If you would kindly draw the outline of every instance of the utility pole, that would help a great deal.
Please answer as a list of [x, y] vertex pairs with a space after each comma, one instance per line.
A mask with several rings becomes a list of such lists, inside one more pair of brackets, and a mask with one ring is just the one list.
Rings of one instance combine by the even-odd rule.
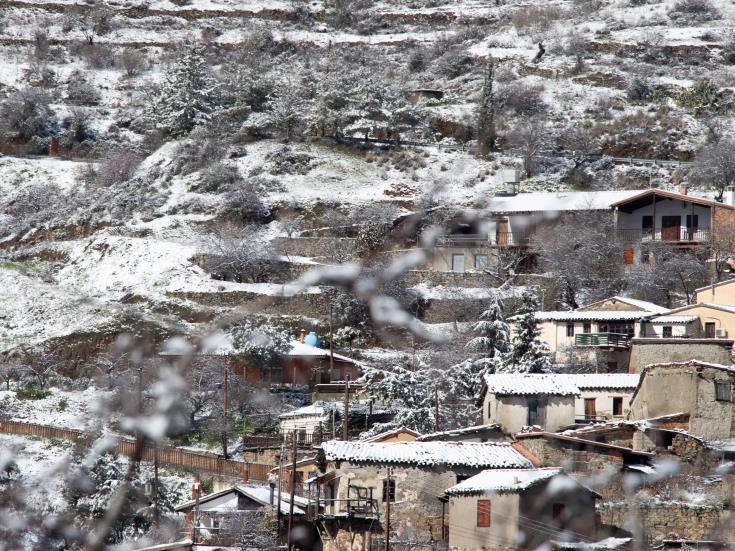
[[223, 375], [223, 427], [222, 436], [223, 454], [225, 459], [229, 459], [228, 448], [228, 369], [227, 362], [224, 362]]
[[200, 520], [200, 483], [198, 478], [194, 482], [195, 500], [194, 519], [194, 523], [192, 533], [192, 541], [193, 545], [197, 545], [198, 541], [198, 531]]
[[439, 432], [440, 430], [439, 411], [439, 406], [438, 389], [436, 386], [434, 391], [435, 411], [435, 432]]
[[276, 510], [277, 512], [277, 516], [279, 531], [281, 527], [281, 503], [282, 481], [283, 462], [283, 458], [285, 451], [285, 445], [282, 441], [280, 454], [279, 458], [278, 479], [278, 485], [277, 506]]
[[346, 441], [349, 440], [348, 432], [349, 430], [349, 401], [350, 383], [351, 375], [346, 373], [345, 382], [345, 391], [344, 400], [343, 417], [342, 436], [342, 440]]
[[154, 441], [154, 486], [153, 490], [154, 508], [154, 521], [157, 526], [160, 520], [159, 495], [159, 477], [158, 468], [159, 464], [158, 449], [158, 444]]
[[386, 511], [385, 543], [385, 551], [390, 551], [390, 527], [391, 501], [390, 497], [391, 480], [392, 468], [388, 467], [386, 483], [386, 489], [384, 499], [385, 499]]
[[294, 503], [295, 484], [296, 472], [296, 462], [297, 444], [296, 433], [295, 430], [293, 434], [292, 459], [292, 467], [290, 481], [289, 519], [288, 523], [287, 546], [287, 551], [291, 551], [293, 546], [292, 537], [293, 525]]
[[334, 367], [333, 334], [333, 318], [332, 313], [333, 309], [332, 302], [330, 296], [329, 309], [329, 341], [330, 357], [329, 378], [329, 382], [332, 383], [334, 379]]

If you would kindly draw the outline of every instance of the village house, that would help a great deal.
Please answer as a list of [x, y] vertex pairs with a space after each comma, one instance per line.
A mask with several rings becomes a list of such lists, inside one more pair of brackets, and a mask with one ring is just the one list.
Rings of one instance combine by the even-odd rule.
[[653, 418], [666, 415], [680, 414], [688, 416], [688, 425], [683, 428], [689, 433], [708, 441], [728, 439], [733, 436], [733, 424], [735, 411], [732, 390], [735, 371], [732, 366], [713, 364], [693, 360], [688, 362], [654, 364], [643, 368], [640, 382], [631, 399], [629, 416], [630, 420]]
[[609, 372], [627, 371], [631, 352], [631, 338], [641, 336], [642, 321], [657, 315], [665, 313], [667, 309], [653, 303], [619, 296], [615, 296], [585, 306], [573, 311], [541, 311], [536, 313], [540, 331], [539, 339], [548, 343], [556, 365], [578, 368], [591, 368], [596, 371]]
[[511, 373], [507, 374], [489, 374], [485, 376], [480, 398], [482, 403], [483, 421], [487, 423], [498, 423], [506, 433], [514, 434], [527, 426], [538, 426], [547, 431], [553, 432], [578, 422], [587, 422], [608, 419], [622, 419], [627, 415], [629, 400], [638, 384], [639, 376], [635, 374], [530, 374]]
[[500, 258], [499, 250], [515, 249], [522, 250], [528, 247], [531, 236], [543, 227], [552, 226], [565, 216], [577, 212], [592, 212], [613, 219], [612, 203], [638, 195], [643, 190], [588, 192], [542, 192], [518, 193], [518, 184], [512, 181], [513, 175], [506, 175], [507, 187], [506, 192], [493, 197], [487, 209], [488, 219], [456, 226], [455, 230], [441, 239], [436, 248], [431, 267], [437, 271], [453, 272], [482, 271]]
[[[175, 511], [186, 514], [186, 531], [195, 542], [213, 545], [233, 545], [239, 543], [242, 533], [242, 526], [249, 518], [254, 523], [260, 522], [260, 516], [276, 510], [278, 502], [281, 515], [289, 515], [290, 496], [282, 491], [280, 495], [274, 485], [270, 487], [243, 483], [206, 495], [198, 495], [198, 484], [194, 486], [192, 499], [176, 507]], [[307, 499], [294, 495], [294, 515], [299, 519], [298, 524], [306, 529], [305, 539], [310, 539], [313, 543], [316, 537], [309, 524], [304, 521], [308, 504]]]
[[724, 203], [715, 201], [711, 199], [688, 194], [686, 188], [682, 188], [681, 193], [670, 192], [658, 189], [643, 190], [630, 196], [620, 198], [612, 203], [616, 235], [626, 246], [624, 257], [626, 264], [646, 264], [653, 260], [656, 251], [649, 246], [659, 243], [663, 243], [684, 249], [691, 249], [724, 239], [733, 242], [735, 221], [735, 192], [727, 190]]
[[364, 442], [376, 442], [387, 443], [408, 442], [415, 441], [422, 436], [417, 432], [404, 426], [402, 426], [395, 429], [389, 430], [363, 439]]
[[445, 494], [448, 498], [449, 520], [448, 541], [449, 549], [461, 551], [479, 550], [534, 549], [551, 542], [577, 542], [590, 544], [597, 539], [597, 527], [595, 503], [600, 496], [557, 468], [539, 468], [535, 469], [497, 469], [484, 471], [446, 490]]
[[323, 443], [318, 453], [318, 460], [322, 474], [316, 481], [310, 495], [318, 494], [325, 506], [316, 521], [320, 524], [324, 549], [330, 551], [360, 550], [371, 548], [377, 538], [385, 537], [386, 500], [390, 502], [390, 538], [425, 542], [446, 540], [446, 502], [439, 499], [444, 490], [486, 469], [533, 468], [532, 456], [522, 446], [505, 442], [480, 443], [435, 441], [386, 443], [330, 441]]

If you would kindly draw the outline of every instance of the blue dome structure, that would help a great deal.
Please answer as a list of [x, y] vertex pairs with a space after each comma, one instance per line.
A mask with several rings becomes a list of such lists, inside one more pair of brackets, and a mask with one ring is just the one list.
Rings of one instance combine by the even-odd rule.
[[321, 342], [316, 332], [312, 331], [307, 334], [304, 340], [304, 343], [311, 346], [316, 347], [320, 347]]

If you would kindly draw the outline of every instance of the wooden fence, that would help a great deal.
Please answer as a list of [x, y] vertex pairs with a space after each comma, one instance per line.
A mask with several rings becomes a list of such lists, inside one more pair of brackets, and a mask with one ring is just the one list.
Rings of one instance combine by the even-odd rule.
[[[261, 482], [267, 482], [269, 473], [274, 467], [273, 465], [249, 463], [225, 459], [212, 453], [192, 451], [169, 446], [152, 446], [147, 444], [143, 447], [141, 459], [152, 462], [157, 458], [159, 464], [178, 467], [188, 470], [241, 478], [247, 470], [249, 480]], [[69, 440], [77, 440], [86, 436], [83, 431], [15, 421], [0, 420], [0, 432], [5, 433], [37, 436], [45, 438], [57, 438]], [[136, 444], [135, 440], [118, 436], [117, 452], [122, 455], [131, 456], [135, 454]]]

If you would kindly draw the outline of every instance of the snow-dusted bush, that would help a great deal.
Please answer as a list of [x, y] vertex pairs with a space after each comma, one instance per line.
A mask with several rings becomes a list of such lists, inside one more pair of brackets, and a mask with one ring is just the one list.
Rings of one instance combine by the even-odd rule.
[[117, 57], [117, 65], [122, 69], [123, 69], [128, 77], [133, 77], [138, 75], [146, 69], [148, 65], [148, 61], [144, 53], [131, 48], [127, 48]]
[[96, 186], [107, 187], [112, 186], [126, 181], [132, 178], [142, 159], [140, 155], [129, 149], [120, 149], [108, 152], [98, 167], [94, 181]]
[[282, 360], [290, 351], [291, 336], [288, 332], [276, 329], [266, 324], [260, 324], [253, 320], [246, 319], [229, 328], [228, 332], [231, 336], [237, 354], [248, 366], [256, 369], [274, 366], [280, 367]]
[[675, 97], [676, 102], [679, 106], [692, 109], [697, 115], [701, 114], [705, 111], [716, 111], [719, 109], [722, 93], [716, 85], [711, 80], [702, 80], [690, 87], [683, 90]]
[[231, 222], [241, 224], [256, 224], [265, 222], [270, 217], [270, 211], [267, 205], [264, 204], [255, 190], [248, 184], [227, 193], [221, 205], [218, 213], [223, 218]]
[[199, 138], [201, 139], [186, 140], [178, 145], [173, 156], [172, 165], [172, 173], [177, 174], [186, 175], [202, 169], [220, 160], [224, 154], [224, 149], [220, 141], [207, 138]]
[[249, 226], [243, 228], [232, 225], [225, 225], [212, 231], [205, 245], [204, 253], [207, 257], [207, 268], [215, 279], [257, 283], [271, 281], [279, 276], [279, 272], [283, 269], [283, 264], [269, 242], [257, 227]]
[[219, 162], [210, 166], [203, 171], [198, 181], [191, 187], [192, 191], [207, 193], [216, 193], [229, 192], [240, 186], [244, 181], [237, 167], [231, 164]]
[[543, 100], [541, 95], [543, 90], [536, 86], [531, 86], [522, 82], [515, 82], [508, 85], [501, 87], [497, 94], [497, 100], [498, 109], [504, 111], [513, 113], [515, 116], [526, 117], [538, 115], [546, 111], [547, 105]]
[[95, 44], [84, 43], [79, 49], [78, 53], [85, 61], [89, 69], [106, 69], [112, 67], [114, 63], [114, 54], [111, 48], [107, 45], [94, 43]]
[[706, 21], [719, 19], [722, 15], [719, 9], [709, 0], [678, 0], [668, 14], [673, 19], [682, 19], [692, 21]]
[[100, 99], [99, 91], [90, 83], [86, 80], [81, 72], [75, 71], [70, 76], [67, 86], [67, 99], [70, 103], [85, 105], [95, 105], [99, 103]]
[[7, 137], [17, 137], [28, 140], [34, 137], [44, 138], [52, 134], [56, 126], [57, 122], [50, 107], [51, 99], [49, 94], [39, 89], [33, 88], [24, 88], [10, 94], [0, 105], [0, 128]]
[[314, 158], [306, 153], [297, 153], [291, 147], [284, 145], [266, 155], [265, 159], [269, 164], [269, 172], [274, 175], [293, 174], [307, 174], [311, 169]]

